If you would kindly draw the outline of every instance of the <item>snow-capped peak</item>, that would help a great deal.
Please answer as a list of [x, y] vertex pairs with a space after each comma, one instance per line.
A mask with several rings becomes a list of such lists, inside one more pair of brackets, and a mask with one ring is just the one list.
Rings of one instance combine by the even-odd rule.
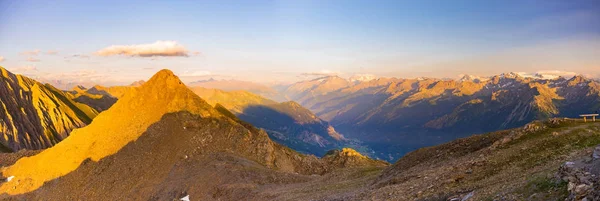
[[372, 80], [378, 78], [374, 75], [370, 74], [355, 74], [349, 78], [349, 81], [354, 82], [363, 82]]
[[474, 82], [482, 82], [488, 80], [489, 80], [489, 78], [466, 74], [461, 74], [460, 77], [458, 81], [463, 82], [467, 81]]
[[511, 72], [507, 73], [503, 73], [499, 75], [502, 78], [513, 78], [511, 79], [522, 77], [531, 77], [531, 76], [524, 72]]

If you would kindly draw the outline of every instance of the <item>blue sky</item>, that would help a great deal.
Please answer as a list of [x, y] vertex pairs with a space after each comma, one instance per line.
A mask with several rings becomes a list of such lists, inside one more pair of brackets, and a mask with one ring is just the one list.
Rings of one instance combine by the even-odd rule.
[[[600, 75], [600, 1], [406, 1], [146, 1], [0, 1], [0, 56], [4, 58], [0, 65], [17, 72], [36, 77], [110, 83], [125, 83], [141, 79], [146, 79], [161, 68], [169, 68], [188, 81], [212, 77], [267, 82], [283, 82], [303, 79], [310, 75], [323, 74], [336, 74], [347, 77], [356, 74], [373, 74], [379, 76], [414, 77], [420, 76], [437, 77], [455, 77], [459, 74], [489, 75], [509, 71], [566, 71], [596, 76]], [[96, 55], [98, 51], [113, 45], [132, 45], [151, 44], [157, 41], [173, 41], [185, 48], [189, 56], [167, 56], [141, 57], [133, 55]]]

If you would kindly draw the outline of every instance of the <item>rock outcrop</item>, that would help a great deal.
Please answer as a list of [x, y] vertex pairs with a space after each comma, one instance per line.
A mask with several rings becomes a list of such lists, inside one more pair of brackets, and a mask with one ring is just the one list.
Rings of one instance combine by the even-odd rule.
[[593, 150], [591, 158], [573, 162], [571, 161], [565, 162], [559, 169], [556, 176], [561, 180], [568, 183], [567, 187], [568, 195], [566, 200], [571, 201], [588, 200], [586, 201], [600, 200], [600, 159], [597, 154], [600, 150], [600, 145]]

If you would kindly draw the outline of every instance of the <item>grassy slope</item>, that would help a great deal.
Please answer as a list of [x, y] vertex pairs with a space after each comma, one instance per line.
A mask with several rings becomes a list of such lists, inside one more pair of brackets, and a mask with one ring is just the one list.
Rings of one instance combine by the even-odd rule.
[[440, 146], [424, 148], [411, 153], [401, 159], [392, 167], [386, 170], [374, 184], [375, 190], [364, 193], [358, 197], [364, 196], [388, 199], [398, 196], [413, 199], [422, 199], [429, 198], [442, 199], [454, 195], [475, 190], [475, 200], [508, 198], [542, 200], [560, 200], [566, 193], [565, 184], [555, 179], [553, 175], [562, 163], [589, 155], [589, 150], [600, 143], [600, 122], [594, 123], [586, 123], [571, 120], [555, 124], [547, 122], [542, 123], [538, 122], [534, 123], [527, 129], [515, 129], [474, 136], [457, 140]]

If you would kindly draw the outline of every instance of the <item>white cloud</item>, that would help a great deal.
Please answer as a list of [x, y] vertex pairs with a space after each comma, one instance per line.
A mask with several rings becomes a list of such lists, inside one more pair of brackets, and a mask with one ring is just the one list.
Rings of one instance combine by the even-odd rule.
[[58, 51], [54, 50], [49, 50], [45, 53], [49, 55], [54, 55], [58, 54]]
[[27, 61], [32, 62], [40, 62], [40, 60], [36, 58], [30, 57], [29, 58], [28, 56]]
[[0, 56], [0, 62], [4, 61], [6, 59], [4, 57]]
[[567, 77], [572, 77], [578, 74], [579, 73], [566, 71], [554, 70], [544, 70], [536, 72], [536, 74], [541, 75], [547, 75]]
[[574, 72], [555, 70], [542, 70], [534, 73], [522, 72], [514, 72], [517, 74], [523, 77], [527, 77], [539, 79], [555, 79], [559, 77], [571, 78], [572, 77], [578, 74], [579, 73]]
[[91, 57], [89, 55], [83, 54], [74, 54], [69, 57], [73, 58], [77, 58], [88, 59]]
[[38, 49], [29, 51], [21, 52], [21, 55], [24, 55], [37, 56], [41, 51]]
[[355, 74], [348, 79], [353, 82], [358, 81], [360, 82], [369, 81], [377, 78], [378, 77], [372, 74]]
[[95, 53], [96, 55], [105, 56], [121, 55], [130, 56], [148, 57], [159, 56], [188, 56], [188, 50], [184, 46], [180, 44], [175, 41], [157, 41], [154, 43], [149, 44], [127, 45], [114, 45], [104, 48], [100, 50]]

